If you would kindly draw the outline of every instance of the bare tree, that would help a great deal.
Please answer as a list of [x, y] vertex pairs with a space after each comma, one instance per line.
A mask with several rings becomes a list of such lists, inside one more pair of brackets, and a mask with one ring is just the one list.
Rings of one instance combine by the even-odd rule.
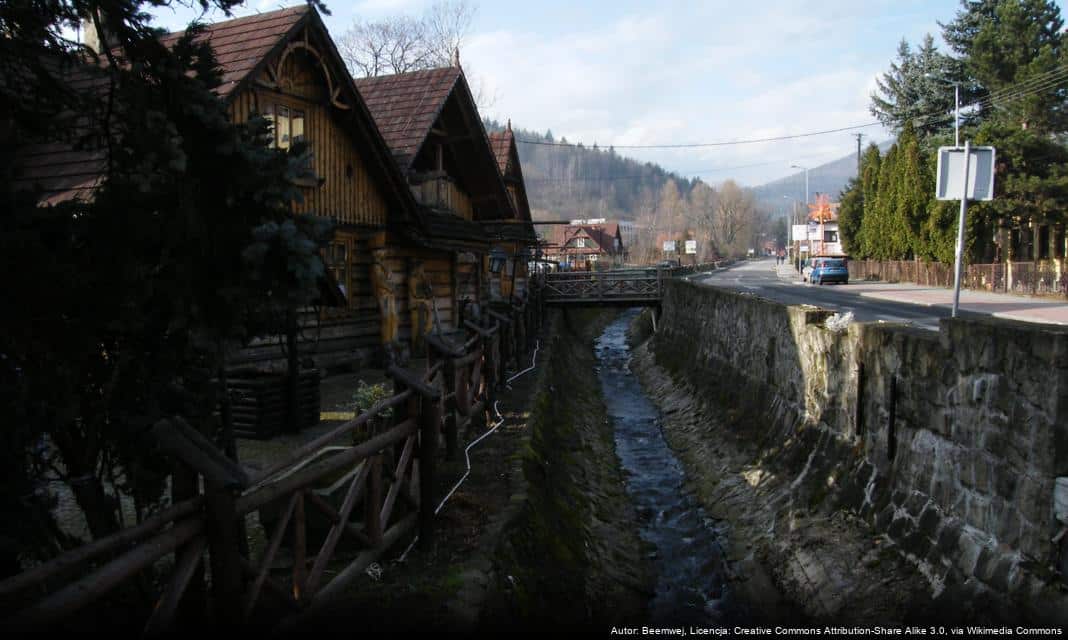
[[376, 22], [355, 22], [351, 28], [342, 35], [338, 42], [339, 51], [353, 74], [360, 77], [375, 76], [390, 73], [399, 73], [436, 66], [430, 63], [431, 56], [425, 21], [406, 16], [399, 16]]
[[351, 28], [342, 35], [338, 42], [339, 50], [354, 76], [364, 77], [447, 66], [455, 63], [455, 57], [465, 39], [469, 36], [478, 7], [467, 0], [440, 0], [428, 8], [423, 17], [401, 15], [374, 22], [355, 21]]
[[715, 212], [712, 225], [712, 237], [719, 250], [733, 257], [744, 255], [751, 237], [751, 233], [756, 221], [755, 219], [756, 209], [752, 193], [731, 180], [726, 180], [719, 191], [714, 208]]
[[477, 12], [477, 5], [465, 0], [439, 0], [428, 9], [422, 20], [428, 36], [427, 42], [431, 63], [435, 66], [445, 66], [451, 63], [456, 52], [460, 50], [463, 43], [470, 34]]
[[689, 199], [689, 205], [690, 223], [696, 231], [700, 255], [704, 258], [718, 255], [718, 250], [713, 235], [713, 229], [716, 216], [716, 208], [718, 195], [715, 189], [703, 182], [698, 182], [691, 191]]

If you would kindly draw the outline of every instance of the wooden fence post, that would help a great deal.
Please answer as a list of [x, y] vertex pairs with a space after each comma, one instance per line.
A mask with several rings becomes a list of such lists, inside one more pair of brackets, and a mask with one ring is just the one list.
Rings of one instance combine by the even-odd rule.
[[368, 469], [366, 493], [364, 501], [364, 526], [365, 534], [372, 547], [377, 547], [382, 543], [384, 524], [381, 520], [381, 512], [383, 492], [382, 471], [382, 455], [378, 454], [367, 459]]
[[243, 577], [236, 522], [235, 493], [233, 489], [216, 485], [212, 483], [207, 486], [206, 497], [206, 529], [210, 550], [213, 614], [217, 624], [224, 626], [234, 626], [240, 624], [242, 613]]
[[[207, 601], [205, 589], [205, 575], [203, 558], [200, 559], [180, 602], [176, 615], [176, 619], [179, 627], [186, 623], [195, 624], [203, 617], [207, 609]], [[171, 504], [177, 504], [193, 498], [200, 494], [198, 473], [179, 461], [174, 467], [171, 485]], [[179, 547], [176, 551], [176, 559], [183, 556], [193, 544], [187, 544]]]
[[[451, 461], [458, 457], [458, 422], [456, 405], [457, 400], [454, 394], [452, 399], [445, 404], [444, 411], [444, 428], [446, 448], [446, 459]], [[465, 375], [465, 371], [457, 371], [455, 357], [450, 357], [445, 363], [443, 375], [446, 394], [450, 393], [455, 394], [457, 390], [457, 376]]]
[[436, 504], [436, 454], [438, 434], [440, 426], [440, 400], [422, 395], [420, 401], [419, 429], [420, 491], [419, 516], [419, 547], [424, 550], [431, 549], [434, 541], [434, 523]]

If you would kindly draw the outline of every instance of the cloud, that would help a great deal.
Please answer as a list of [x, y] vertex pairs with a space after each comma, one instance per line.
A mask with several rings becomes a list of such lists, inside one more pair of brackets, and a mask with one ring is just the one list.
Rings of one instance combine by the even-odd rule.
[[[696, 143], [789, 135], [873, 122], [867, 108], [876, 75], [887, 66], [899, 35], [886, 36], [884, 49], [860, 48], [841, 35], [860, 23], [872, 21], [872, 9], [826, 2], [784, 3], [746, 7], [668, 7], [649, 12], [635, 11], [586, 28], [560, 23], [549, 33], [539, 24], [519, 24], [477, 34], [461, 52], [469, 75], [479, 76], [498, 98], [487, 114], [500, 120], [510, 118], [516, 125], [603, 146], [660, 143]], [[835, 159], [856, 149], [849, 131], [824, 136], [761, 144], [680, 150], [619, 150], [626, 155], [661, 163], [680, 172], [758, 163], [769, 164], [742, 172], [747, 182], [761, 182], [785, 174], [797, 158]], [[881, 128], [857, 130], [883, 138]]]

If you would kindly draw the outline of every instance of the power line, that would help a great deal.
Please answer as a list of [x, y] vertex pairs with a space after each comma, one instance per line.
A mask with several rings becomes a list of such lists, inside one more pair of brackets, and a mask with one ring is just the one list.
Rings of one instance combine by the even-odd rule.
[[[694, 148], [730, 146], [761, 143], [802, 138], [841, 132], [881, 125], [878, 121], [865, 124], [854, 125], [832, 129], [780, 136], [730, 141], [724, 141], [700, 143], [666, 144], [627, 145], [610, 145], [615, 149], [655, 149]], [[529, 140], [517, 138], [517, 142], [535, 145], [559, 147], [577, 147], [583, 143]]]
[[[1036, 75], [1023, 81], [1004, 87], [965, 107], [999, 107], [996, 103], [1015, 100], [1032, 94], [1051, 89], [1068, 79], [1068, 64]], [[850, 131], [881, 125], [880, 121], [837, 128], [778, 136], [727, 141], [695, 143], [611, 145], [613, 149], [667, 149], [700, 148], [744, 145], [789, 140]], [[565, 142], [516, 138], [516, 142], [533, 145], [555, 147], [573, 147], [586, 146], [579, 142]], [[932, 112], [914, 117], [913, 122], [936, 123], [954, 116], [941, 112]]]
[[[569, 177], [531, 178], [525, 179], [525, 183], [576, 182], [604, 182], [621, 180], [651, 178], [655, 177], [655, 173], [608, 176]], [[684, 176], [689, 175], [704, 175], [742, 169], [781, 164], [782, 160], [775, 160], [757, 163], [727, 167], [719, 167], [701, 170], [687, 171], [670, 171], [662, 169], [664, 173]], [[832, 152], [794, 157], [796, 159], [803, 159], [817, 157], [830, 157]], [[835, 157], [842, 154], [834, 152]]]

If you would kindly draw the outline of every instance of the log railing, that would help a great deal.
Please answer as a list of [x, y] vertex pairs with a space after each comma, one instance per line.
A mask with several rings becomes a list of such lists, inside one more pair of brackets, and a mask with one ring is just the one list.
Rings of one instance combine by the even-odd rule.
[[[221, 626], [239, 626], [255, 619], [262, 625], [261, 611], [281, 622], [310, 614], [339, 595], [387, 550], [417, 530], [421, 546], [433, 544], [439, 437], [444, 434], [446, 458], [459, 453], [459, 433], [467, 426], [482, 427], [505, 378], [505, 362], [521, 363], [541, 322], [541, 306], [535, 291], [530, 299], [517, 300], [465, 322], [466, 332], [455, 343], [442, 336], [430, 336], [427, 370], [417, 372], [392, 366], [386, 373], [394, 381], [394, 393], [368, 410], [291, 452], [286, 458], [251, 474], [221, 453], [210, 440], [179, 418], [162, 420], [150, 430], [150, 440], [177, 462], [174, 483], [191, 480], [194, 494], [136, 525], [78, 548], [0, 583], [0, 629], [45, 629], [102, 600], [123, 584], [132, 584], [143, 571], [167, 565], [152, 606], [145, 613], [147, 633], [172, 629], [180, 613]], [[249, 553], [244, 526], [252, 514], [258, 514], [268, 538], [264, 549]], [[371, 423], [380, 423], [388, 410], [392, 412], [391, 424], [354, 445], [354, 435]], [[208, 611], [188, 612], [191, 590], [207, 596]], [[291, 549], [291, 568], [282, 575], [275, 567], [283, 544]], [[328, 524], [324, 535], [314, 536], [309, 526], [314, 519]], [[343, 541], [348, 544], [346, 554], [337, 553]], [[333, 491], [318, 488], [327, 483]]]

